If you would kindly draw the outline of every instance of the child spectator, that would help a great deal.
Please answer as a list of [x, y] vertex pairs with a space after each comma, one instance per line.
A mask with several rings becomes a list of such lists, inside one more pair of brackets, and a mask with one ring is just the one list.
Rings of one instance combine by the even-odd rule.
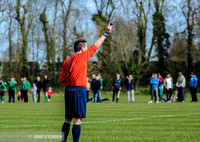
[[33, 83], [33, 86], [31, 90], [32, 94], [33, 101], [31, 102], [36, 103], [36, 100], [37, 88], [35, 83]]
[[21, 92], [18, 92], [18, 101], [21, 101]]
[[48, 92], [48, 102], [52, 101], [51, 100], [51, 96], [53, 96], [53, 92], [51, 87], [49, 87]]

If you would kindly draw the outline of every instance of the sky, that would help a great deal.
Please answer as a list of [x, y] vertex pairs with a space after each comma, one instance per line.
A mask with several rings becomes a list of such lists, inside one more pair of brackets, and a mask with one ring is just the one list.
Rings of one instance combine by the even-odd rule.
[[[92, 14], [97, 13], [95, 4], [93, 0], [81, 1], [75, 0], [74, 3], [75, 3], [74, 6], [80, 8], [80, 10], [83, 9], [86, 11], [83, 16], [81, 22], [82, 27], [81, 30], [83, 30], [86, 35], [88, 35], [87, 30], [89, 29], [90, 33], [92, 31], [94, 31], [92, 35], [89, 35], [88, 39], [90, 39], [89, 44], [90, 45], [92, 45], [98, 37], [97, 36], [96, 30], [96, 26], [94, 22], [93, 23], [91, 19]], [[180, 6], [179, 8], [178, 3], [182, 0], [173, 1], [175, 0], [168, 0], [167, 3], [167, 5], [171, 5], [170, 6], [169, 10], [168, 8], [165, 14], [166, 20], [166, 24], [167, 31], [171, 36], [171, 41], [175, 32], [179, 32], [184, 30], [186, 26], [187, 25], [183, 24], [184, 20], [183, 16], [182, 16], [178, 13], [181, 13]], [[4, 24], [0, 24], [0, 26], [1, 32], [0, 30], [1, 35], [0, 38], [1, 36], [0, 43], [1, 41], [0, 52], [0, 58], [3, 57], [2, 54], [5, 54], [1, 51], [5, 51], [6, 47], [8, 47], [8, 41], [5, 41], [4, 37], [3, 39], [2, 36], [4, 32], [4, 35], [7, 29], [7, 23], [2, 23]], [[150, 46], [152, 35], [152, 30], [153, 28], [152, 23], [152, 19], [150, 18], [148, 25], [149, 26], [147, 36], [147, 50]], [[30, 56], [28, 60], [32, 60], [32, 56], [31, 58]], [[131, 19], [129, 18], [131, 17], [127, 17], [127, 20]], [[96, 57], [92, 59], [96, 61]], [[86, 6], [86, 10], [85, 8]]]

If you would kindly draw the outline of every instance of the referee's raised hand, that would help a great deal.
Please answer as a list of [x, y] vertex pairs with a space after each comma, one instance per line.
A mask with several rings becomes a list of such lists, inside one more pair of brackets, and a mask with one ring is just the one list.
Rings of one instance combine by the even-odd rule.
[[112, 29], [112, 24], [109, 23], [109, 24], [106, 29], [105, 32], [108, 34], [110, 34]]

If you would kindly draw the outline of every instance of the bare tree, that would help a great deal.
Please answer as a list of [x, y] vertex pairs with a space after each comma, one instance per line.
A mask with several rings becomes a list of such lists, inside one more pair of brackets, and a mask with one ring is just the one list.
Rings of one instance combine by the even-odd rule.
[[[22, 75], [28, 75], [27, 66], [27, 55], [28, 41], [28, 37], [30, 30], [34, 17], [30, 17], [32, 16], [28, 13], [28, 9], [29, 11], [31, 6], [31, 1], [28, 1], [25, 5], [21, 5], [21, 0], [17, 0], [16, 7], [16, 16], [15, 18], [18, 22], [20, 26], [20, 30], [22, 37], [22, 50], [21, 54], [22, 70]], [[23, 10], [23, 15], [22, 12], [22, 8]], [[28, 25], [25, 24], [28, 23]]]
[[182, 2], [182, 7], [181, 5], [183, 15], [184, 15], [187, 25], [186, 31], [187, 31], [187, 60], [188, 72], [188, 76], [190, 72], [193, 71], [194, 67], [193, 69], [193, 55], [192, 55], [194, 52], [194, 46], [193, 42], [194, 36], [194, 28], [197, 23], [195, 22], [195, 18], [197, 15], [200, 8], [200, 4], [198, 2], [191, 0], [186, 0]]

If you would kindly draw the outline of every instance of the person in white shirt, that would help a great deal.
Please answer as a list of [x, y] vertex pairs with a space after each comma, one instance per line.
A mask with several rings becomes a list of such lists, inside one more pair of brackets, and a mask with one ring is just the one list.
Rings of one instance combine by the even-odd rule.
[[164, 87], [165, 87], [167, 91], [166, 95], [167, 93], [167, 102], [170, 103], [171, 103], [170, 99], [171, 99], [173, 87], [173, 80], [170, 74], [169, 72], [164, 80]]

